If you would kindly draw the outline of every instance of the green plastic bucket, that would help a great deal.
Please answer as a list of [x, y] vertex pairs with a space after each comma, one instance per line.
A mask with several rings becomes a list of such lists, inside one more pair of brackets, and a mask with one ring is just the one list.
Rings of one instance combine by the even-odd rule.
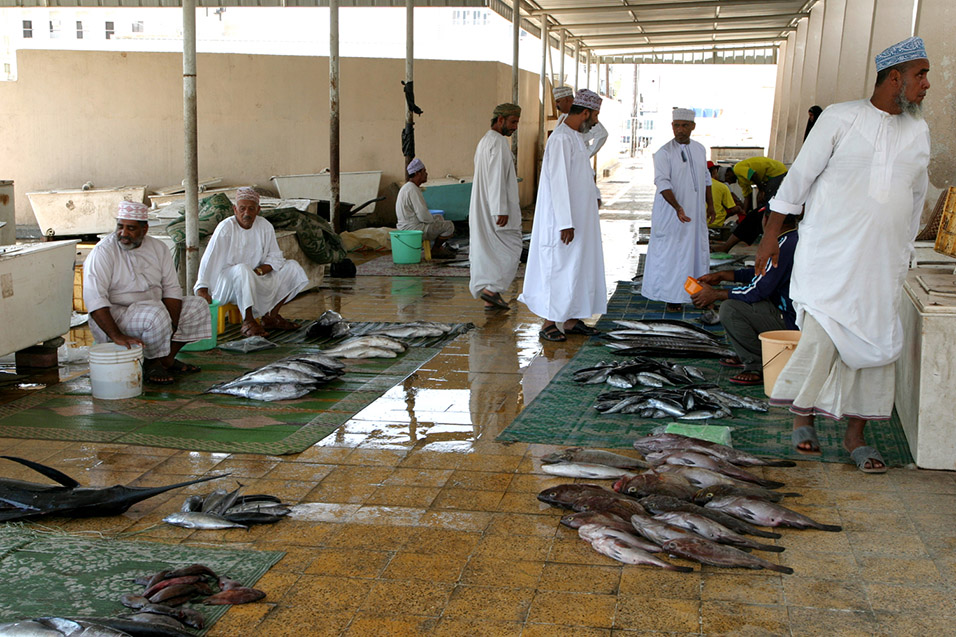
[[423, 232], [420, 230], [398, 230], [389, 232], [391, 243], [392, 258], [395, 264], [411, 264], [420, 263], [422, 254], [422, 244]]
[[217, 344], [218, 318], [220, 302], [215, 300], [209, 305], [211, 324], [211, 337], [187, 344], [182, 347], [180, 351], [206, 351], [215, 348]]

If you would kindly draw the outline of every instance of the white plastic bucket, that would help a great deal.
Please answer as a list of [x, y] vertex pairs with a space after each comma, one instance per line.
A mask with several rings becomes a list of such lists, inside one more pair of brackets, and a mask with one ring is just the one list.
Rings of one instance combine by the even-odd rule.
[[764, 332], [758, 335], [761, 342], [764, 385], [765, 394], [769, 397], [779, 374], [789, 360], [800, 338], [800, 330], [779, 330]]
[[143, 352], [142, 345], [133, 345], [130, 349], [113, 343], [92, 345], [89, 350], [90, 375], [92, 394], [96, 399], [123, 399], [139, 396], [142, 392], [143, 371], [142, 373]]

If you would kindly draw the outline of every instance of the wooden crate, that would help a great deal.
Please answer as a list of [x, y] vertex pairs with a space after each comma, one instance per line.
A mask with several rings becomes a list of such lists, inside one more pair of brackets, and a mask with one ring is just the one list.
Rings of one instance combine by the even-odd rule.
[[956, 257], [956, 187], [950, 187], [946, 196], [940, 219], [939, 230], [937, 234], [934, 248], [936, 252], [952, 257]]

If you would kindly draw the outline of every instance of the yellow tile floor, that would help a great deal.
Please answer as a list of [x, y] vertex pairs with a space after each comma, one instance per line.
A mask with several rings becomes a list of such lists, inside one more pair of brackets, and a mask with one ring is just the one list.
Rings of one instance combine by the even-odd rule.
[[[28, 457], [54, 466], [91, 484], [127, 483], [155, 484], [230, 469], [250, 491], [270, 492], [297, 504], [295, 514], [276, 525], [218, 532], [191, 531], [162, 524], [162, 517], [180, 507], [184, 491], [142, 502], [122, 516], [65, 522], [69, 531], [140, 532], [136, 539], [287, 551], [287, 555], [257, 585], [269, 595], [261, 602], [232, 608], [208, 633], [220, 637], [428, 635], [526, 637], [658, 634], [701, 635], [956, 635], [956, 479], [952, 473], [896, 469], [883, 476], [863, 475], [848, 465], [802, 462], [793, 469], [766, 469], [764, 474], [805, 493], [797, 509], [823, 521], [844, 525], [843, 533], [783, 530], [786, 552], [770, 558], [794, 567], [795, 575], [708, 568], [685, 574], [619, 564], [595, 552], [557, 522], [561, 513], [536, 501], [536, 492], [562, 481], [540, 472], [539, 457], [554, 450], [553, 446], [495, 443], [494, 438], [580, 346], [582, 336], [563, 344], [542, 344], [536, 336], [540, 321], [520, 305], [510, 313], [486, 314], [467, 292], [467, 279], [365, 278], [336, 280], [288, 305], [290, 317], [311, 318], [329, 307], [354, 320], [404, 320], [472, 321], [478, 326], [329, 437], [300, 455], [278, 457], [214, 454], [121, 445], [0, 439], [0, 453]], [[627, 278], [637, 259], [633, 240], [639, 215], [606, 211], [608, 279]]]

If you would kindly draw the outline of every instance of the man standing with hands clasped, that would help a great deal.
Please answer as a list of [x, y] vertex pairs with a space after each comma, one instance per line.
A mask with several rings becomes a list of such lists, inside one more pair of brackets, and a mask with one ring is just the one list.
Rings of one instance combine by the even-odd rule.
[[645, 298], [666, 302], [666, 312], [681, 312], [681, 304], [690, 302], [690, 298], [684, 287], [687, 277], [698, 277], [709, 272], [709, 247], [707, 223], [715, 218], [711, 192], [711, 178], [706, 167], [706, 152], [701, 144], [690, 139], [695, 123], [693, 109], [678, 108], [673, 110], [672, 123], [674, 138], [659, 149], [654, 155], [655, 181], [657, 191], [652, 210], [651, 233], [645, 266], [641, 293]]
[[902, 328], [899, 310], [901, 292], [927, 189], [930, 146], [929, 130], [921, 115], [921, 104], [928, 89], [929, 63], [922, 39], [914, 37], [893, 45], [876, 56], [877, 79], [871, 98], [831, 105], [819, 117], [774, 199], [770, 200], [771, 213], [755, 260], [758, 274], [778, 259], [777, 235], [786, 215], [805, 214], [800, 226], [801, 239], [796, 248], [790, 290], [801, 332], [800, 342], [775, 383], [770, 402], [788, 406], [795, 415], [792, 443], [797, 453], [821, 454], [813, 420], [818, 414], [832, 419], [848, 418], [843, 445], [858, 468], [865, 473], [884, 473], [887, 468], [878, 450], [866, 444], [863, 433], [867, 421], [890, 419], [895, 393], [894, 365], [902, 350]]
[[566, 341], [565, 333], [593, 335], [599, 331], [586, 325], [581, 319], [606, 312], [607, 298], [604, 274], [603, 251], [593, 173], [582, 135], [596, 122], [602, 100], [595, 92], [584, 89], [578, 92], [568, 115], [548, 139], [544, 153], [526, 274], [520, 299], [535, 314], [545, 319], [538, 337], [548, 341]]

